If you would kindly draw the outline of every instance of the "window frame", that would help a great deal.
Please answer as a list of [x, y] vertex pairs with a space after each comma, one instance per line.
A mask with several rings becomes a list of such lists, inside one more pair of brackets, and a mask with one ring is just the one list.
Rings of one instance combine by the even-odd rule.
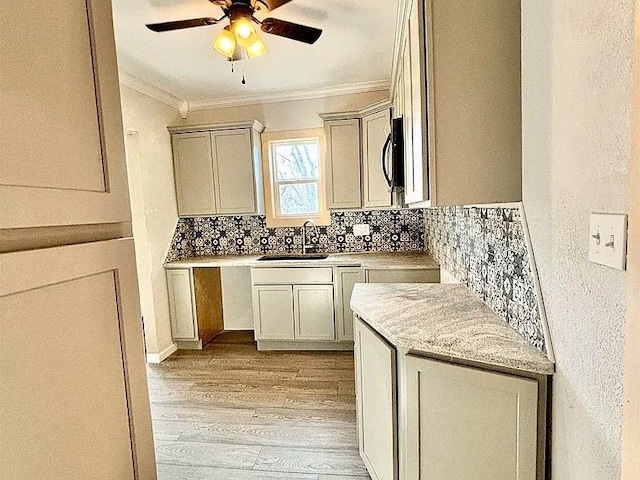
[[[308, 219], [313, 219], [317, 225], [330, 225], [330, 215], [327, 208], [326, 197], [325, 146], [324, 129], [309, 129], [303, 130], [268, 132], [262, 134], [262, 153], [263, 177], [265, 201], [265, 211], [267, 222], [267, 227], [285, 227], [300, 226]], [[272, 145], [280, 143], [293, 143], [307, 140], [318, 140], [318, 179], [283, 180], [279, 182], [276, 178], [276, 167], [272, 158]], [[280, 214], [280, 204], [279, 185], [304, 184], [306, 183], [316, 183], [318, 187], [318, 212], [314, 214], [284, 215]]]

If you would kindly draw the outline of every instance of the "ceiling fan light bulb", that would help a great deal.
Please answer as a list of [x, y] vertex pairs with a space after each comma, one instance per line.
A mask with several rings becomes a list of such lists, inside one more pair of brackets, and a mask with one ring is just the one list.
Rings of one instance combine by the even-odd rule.
[[228, 27], [224, 27], [226, 28], [218, 33], [213, 44], [213, 48], [222, 55], [229, 58], [233, 57], [236, 46], [236, 40], [234, 35], [233, 35]]
[[244, 16], [234, 20], [232, 24], [232, 29], [238, 43], [243, 47], [247, 48], [253, 44], [256, 40], [258, 36], [252, 23], [250, 18]]
[[267, 53], [266, 45], [262, 39], [258, 34], [256, 41], [248, 47], [246, 48], [247, 56], [251, 59], [263, 55]]

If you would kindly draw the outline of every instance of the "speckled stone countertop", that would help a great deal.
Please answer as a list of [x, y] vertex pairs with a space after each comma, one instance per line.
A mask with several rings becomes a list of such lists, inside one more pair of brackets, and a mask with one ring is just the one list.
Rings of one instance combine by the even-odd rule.
[[548, 375], [554, 373], [554, 364], [541, 352], [531, 345], [500, 317], [462, 285], [438, 284], [356, 284], [351, 299], [351, 307], [357, 315], [395, 346], [419, 353], [432, 354], [529, 372]]
[[231, 255], [190, 257], [182, 260], [165, 263], [165, 268], [224, 267], [242, 266], [247, 267], [322, 266], [358, 266], [371, 269], [439, 269], [439, 265], [426, 252], [418, 251], [405, 251], [402, 252], [339, 253], [335, 254], [328, 254], [328, 258], [320, 260], [299, 260], [265, 261], [258, 260], [262, 255]]

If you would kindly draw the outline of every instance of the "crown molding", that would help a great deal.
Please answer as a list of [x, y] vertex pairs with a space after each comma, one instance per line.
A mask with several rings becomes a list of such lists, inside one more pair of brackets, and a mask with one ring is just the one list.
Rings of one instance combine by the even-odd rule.
[[191, 109], [188, 108], [187, 102], [164, 90], [155, 86], [148, 82], [140, 78], [125, 72], [119, 71], [119, 78], [120, 84], [128, 87], [172, 107], [179, 109], [182, 115], [183, 110], [187, 112]]
[[188, 101], [190, 111], [208, 110], [209, 109], [260, 104], [274, 103], [286, 101], [304, 100], [318, 98], [370, 92], [374, 91], [389, 90], [390, 86], [390, 82], [386, 81], [375, 81], [371, 82], [363, 82], [316, 89], [304, 89], [283, 91], [264, 94], [259, 94], [236, 97], [198, 101]]

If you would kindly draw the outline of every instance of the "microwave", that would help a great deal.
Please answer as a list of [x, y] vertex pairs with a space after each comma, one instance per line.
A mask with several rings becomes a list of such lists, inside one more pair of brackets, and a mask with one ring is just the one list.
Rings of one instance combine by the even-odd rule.
[[391, 130], [383, 146], [381, 157], [381, 168], [389, 190], [391, 191], [404, 188], [404, 151], [403, 128], [403, 117], [391, 119]]

